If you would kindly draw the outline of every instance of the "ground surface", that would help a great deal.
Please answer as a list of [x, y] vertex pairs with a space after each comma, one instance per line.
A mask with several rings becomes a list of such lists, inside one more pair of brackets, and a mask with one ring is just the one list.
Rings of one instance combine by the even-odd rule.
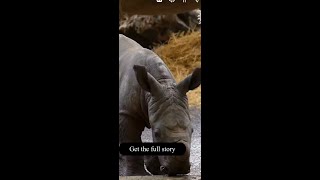
[[199, 176], [188, 176], [174, 177], [158, 176], [121, 176], [120, 175], [119, 180], [201, 180], [201, 177]]
[[[193, 124], [194, 131], [192, 136], [191, 149], [190, 162], [191, 160], [191, 169], [189, 174], [187, 175], [192, 175], [199, 179], [201, 175], [201, 110], [198, 108], [190, 108], [190, 114]], [[146, 128], [142, 134], [142, 141], [145, 142], [152, 142], [152, 139], [151, 130]], [[138, 180], [140, 178], [138, 178], [134, 180]], [[193, 177], [189, 177], [187, 178], [191, 178]], [[186, 178], [188, 177], [183, 177]], [[197, 179], [192, 179], [195, 180]]]

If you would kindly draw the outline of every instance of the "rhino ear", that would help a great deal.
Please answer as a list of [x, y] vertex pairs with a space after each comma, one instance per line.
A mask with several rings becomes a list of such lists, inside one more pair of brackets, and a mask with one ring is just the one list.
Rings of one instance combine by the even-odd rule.
[[133, 68], [135, 72], [136, 78], [138, 82], [142, 89], [149, 92], [154, 95], [155, 94], [160, 91], [161, 86], [159, 82], [149, 73], [147, 71], [145, 66], [135, 65], [134, 64]]
[[200, 86], [201, 82], [201, 68], [196, 68], [193, 72], [193, 73], [189, 75], [177, 85], [177, 89], [178, 88], [180, 92], [185, 93], [186, 93], [190, 90], [193, 90], [199, 86]]

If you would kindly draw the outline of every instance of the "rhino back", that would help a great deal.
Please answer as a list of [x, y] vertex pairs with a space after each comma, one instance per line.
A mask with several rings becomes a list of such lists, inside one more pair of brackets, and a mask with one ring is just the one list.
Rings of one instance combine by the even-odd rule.
[[147, 68], [149, 73], [154, 76], [157, 80], [162, 79], [171, 79], [174, 81], [172, 74], [169, 69], [159, 56], [158, 56], [152, 51], [143, 47], [133, 40], [121, 34], [119, 34], [119, 65], [120, 71], [123, 71], [128, 68], [132, 70], [133, 65], [135, 64], [139, 65], [143, 65]]
[[126, 35], [119, 34], [119, 55], [123, 53], [124, 51], [125, 53], [128, 49], [135, 48], [142, 48], [142, 46], [138, 44], [138, 43], [131, 39], [125, 36]]
[[[140, 104], [144, 102], [142, 94], [142, 90], [140, 86], [137, 81], [133, 67], [135, 65], [145, 65], [145, 60], [148, 55], [147, 50], [134, 41], [128, 38], [123, 35], [119, 35], [119, 111], [120, 115], [131, 116], [132, 120], [139, 121], [147, 121], [146, 112], [144, 112], [141, 106], [143, 105], [146, 106], [146, 104]], [[123, 121], [119, 123], [124, 123]]]
[[145, 99], [144, 92], [139, 85], [134, 72], [133, 67], [135, 65], [142, 65], [146, 67], [148, 71], [154, 78], [158, 80], [163, 79], [167, 79], [175, 81], [171, 73], [168, 68], [162, 60], [153, 51], [144, 48], [134, 41], [128, 38], [123, 35], [119, 35], [119, 113], [124, 112], [137, 119], [148, 121], [147, 112], [146, 113], [147, 108], [141, 108], [147, 106]]

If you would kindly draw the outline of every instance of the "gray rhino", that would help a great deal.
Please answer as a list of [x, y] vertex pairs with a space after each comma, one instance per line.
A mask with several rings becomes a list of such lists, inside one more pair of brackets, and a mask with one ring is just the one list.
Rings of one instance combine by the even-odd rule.
[[201, 83], [201, 68], [196, 68], [193, 73], [177, 84], [172, 74], [161, 58], [152, 51], [144, 48], [134, 41], [119, 33], [119, 144], [124, 143], [141, 142], [141, 135], [145, 127], [152, 128], [153, 142], [176, 142], [183, 143], [186, 147], [185, 155], [175, 156], [127, 156], [119, 154], [119, 175], [131, 176], [134, 175], [149, 175], [144, 167], [144, 162], [147, 170], [153, 174], [166, 174], [170, 175], [185, 174], [190, 172], [190, 159], [191, 136], [193, 131], [189, 111], [188, 99], [186, 93], [190, 90], [197, 88]]

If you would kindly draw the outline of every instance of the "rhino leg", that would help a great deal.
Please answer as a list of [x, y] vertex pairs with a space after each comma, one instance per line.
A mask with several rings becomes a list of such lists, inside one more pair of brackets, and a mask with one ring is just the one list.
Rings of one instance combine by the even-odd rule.
[[158, 157], [159, 156], [145, 156], [144, 160], [146, 167], [146, 168], [151, 174], [156, 175], [160, 175], [164, 174], [160, 171], [160, 163]]
[[[150, 175], [144, 168], [144, 156], [135, 156], [123, 155], [119, 154], [119, 175], [128, 176], [139, 176]], [[127, 117], [120, 116], [119, 133], [120, 138], [119, 136], [120, 143], [128, 142], [133, 143], [137, 143], [142, 142], [141, 139], [141, 134], [144, 127], [142, 129], [137, 127], [137, 125], [131, 118]]]
[[149, 175], [144, 168], [143, 159], [143, 157], [137, 156], [123, 156], [125, 160], [125, 163], [122, 164], [123, 168], [120, 174], [120, 175], [129, 176], [142, 176]]
[[119, 176], [124, 176], [125, 175], [125, 171], [124, 173], [125, 169], [125, 161], [121, 154], [119, 152]]

